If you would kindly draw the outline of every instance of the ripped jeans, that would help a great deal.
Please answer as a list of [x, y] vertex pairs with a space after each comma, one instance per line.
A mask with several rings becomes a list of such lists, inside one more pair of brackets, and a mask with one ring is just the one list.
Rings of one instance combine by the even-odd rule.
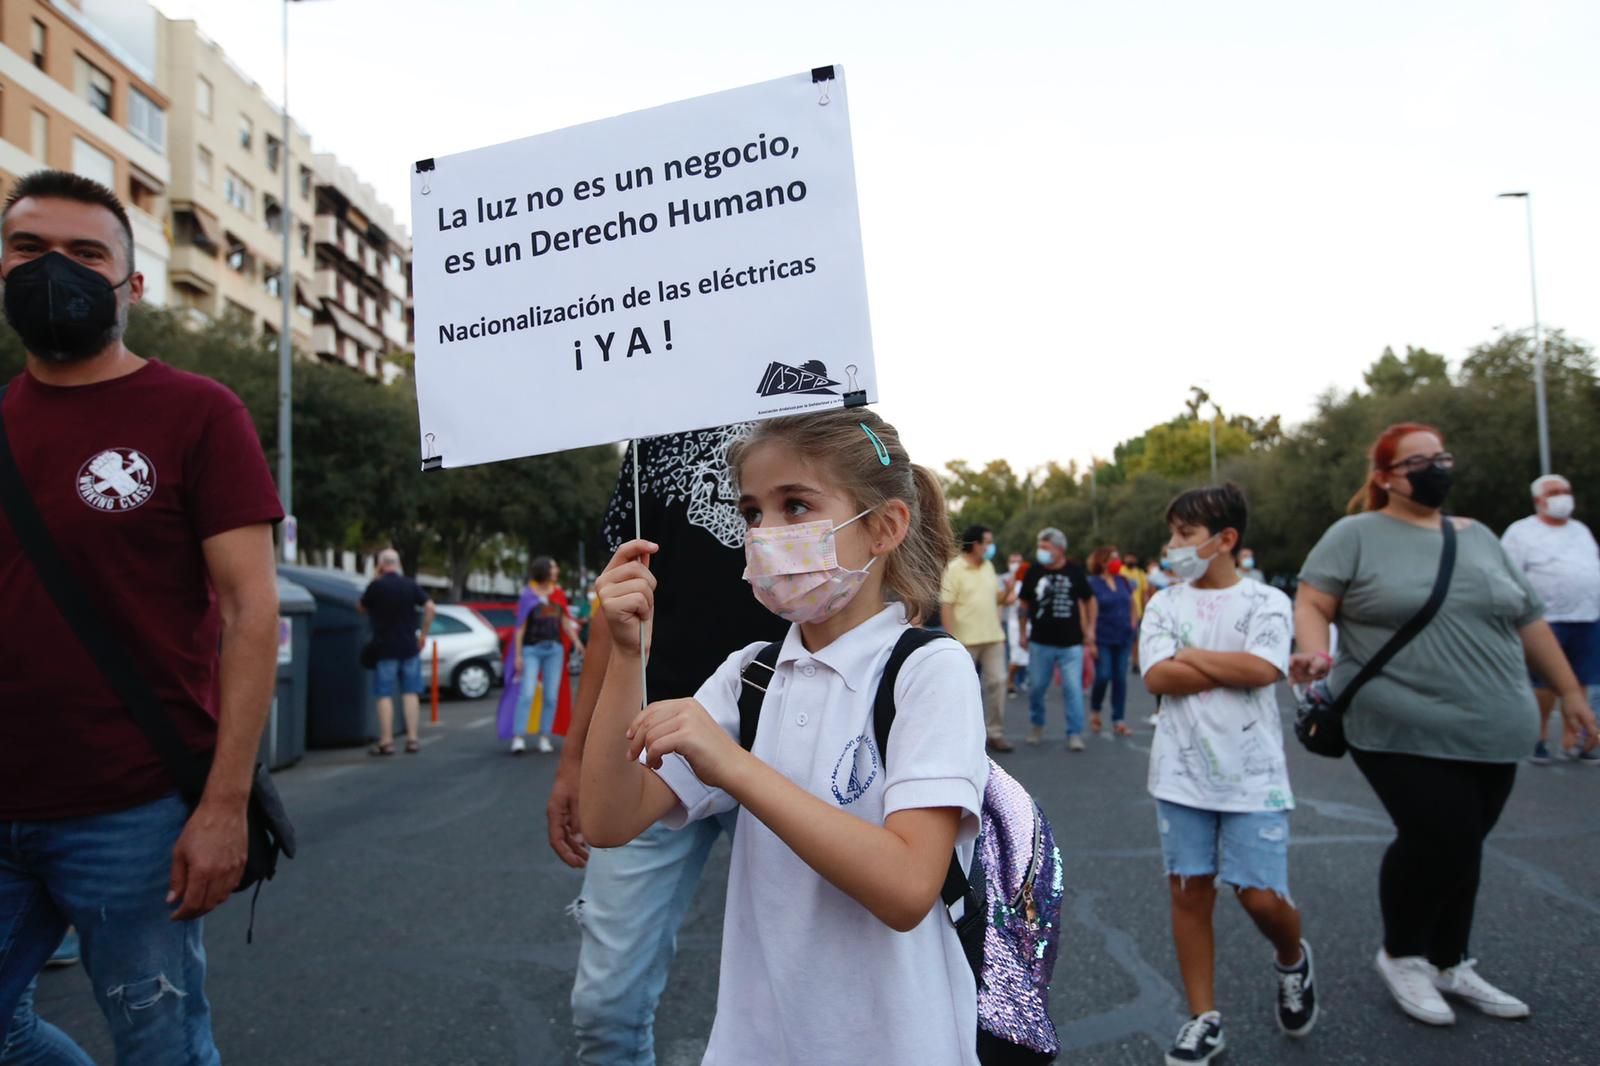
[[71, 924], [80, 932], [83, 964], [110, 1030], [119, 1066], [212, 1066], [221, 1062], [212, 1037], [209, 1007], [204, 993], [205, 965], [201, 921], [171, 922], [166, 904], [172, 850], [190, 812], [176, 795], [139, 807], [103, 815], [47, 821], [0, 821], [0, 1025], [0, 1066], [92, 1066], [92, 1060], [62, 1031], [37, 1016], [33, 1004], [37, 975]]
[[1158, 822], [1166, 874], [1182, 878], [1212, 878], [1238, 889], [1267, 889], [1286, 901], [1290, 900], [1288, 872], [1289, 822], [1288, 811], [1220, 812], [1190, 807], [1157, 798]]
[[655, 1062], [653, 1035], [654, 1017], [676, 949], [676, 935], [695, 894], [711, 846], [724, 830], [732, 837], [737, 810], [691, 823], [678, 831], [657, 823], [622, 848], [591, 850], [580, 898], [569, 908], [581, 927], [581, 947], [571, 1001], [578, 1046], [577, 1062], [585, 1066], [652, 1066]]

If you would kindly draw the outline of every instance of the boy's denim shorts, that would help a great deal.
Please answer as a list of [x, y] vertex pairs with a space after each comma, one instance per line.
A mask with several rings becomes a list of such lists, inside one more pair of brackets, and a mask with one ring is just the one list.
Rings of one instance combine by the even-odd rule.
[[386, 658], [378, 661], [374, 669], [373, 680], [374, 695], [379, 698], [391, 698], [398, 694], [421, 694], [424, 689], [419, 656], [412, 656], [404, 660]]
[[1267, 889], [1284, 899], [1289, 900], [1288, 871], [1289, 819], [1287, 811], [1223, 812], [1203, 810], [1159, 799], [1157, 803], [1162, 852], [1167, 874], [1181, 878], [1213, 877], [1238, 889], [1251, 888]]

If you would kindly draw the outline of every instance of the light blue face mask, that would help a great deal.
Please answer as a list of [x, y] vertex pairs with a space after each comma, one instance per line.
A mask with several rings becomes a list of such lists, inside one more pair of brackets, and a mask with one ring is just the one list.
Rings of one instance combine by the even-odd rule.
[[984, 547], [983, 558], [986, 561], [992, 561], [996, 553], [996, 544], [990, 543]]
[[1036, 560], [1042, 565], [1050, 565], [1054, 560], [1054, 556], [1050, 551], [1041, 548], [1036, 551]]

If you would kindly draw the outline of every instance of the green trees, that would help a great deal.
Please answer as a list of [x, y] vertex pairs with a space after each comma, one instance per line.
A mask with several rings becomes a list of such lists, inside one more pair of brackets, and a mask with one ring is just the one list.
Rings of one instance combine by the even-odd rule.
[[[385, 387], [346, 368], [297, 359], [294, 376], [294, 509], [299, 522], [302, 551], [331, 548], [369, 552], [392, 543], [412, 572], [422, 565], [448, 574], [457, 597], [470, 570], [482, 568], [520, 574], [521, 560], [535, 554], [552, 554], [574, 573], [581, 541], [591, 560], [601, 560], [597, 532], [621, 456], [614, 447], [591, 448], [467, 469], [421, 473], [417, 456], [418, 428], [414, 387], [409, 375]], [[132, 351], [216, 379], [236, 391], [249, 410], [275, 473], [277, 458], [277, 343], [233, 321], [203, 322], [179, 310], [138, 307], [131, 316], [126, 341]], [[24, 356], [14, 331], [0, 328], [0, 381], [22, 369]]]
[[[1278, 419], [1220, 413], [1203, 390], [1195, 389], [1182, 414], [1116, 446], [1113, 460], [1096, 467], [1094, 500], [1089, 500], [1089, 477], [1079, 473], [1071, 487], [1018, 477], [998, 460], [976, 472], [967, 464], [952, 464], [949, 484], [956, 527], [978, 520], [995, 528], [1003, 550], [1030, 551], [1037, 529], [1046, 524], [1063, 527], [1080, 557], [1100, 542], [1148, 556], [1159, 551], [1167, 536], [1162, 517], [1172, 494], [1210, 481], [1210, 420], [1216, 424], [1219, 476], [1244, 486], [1253, 507], [1247, 540], [1267, 572], [1293, 574], [1324, 529], [1345, 512], [1347, 501], [1366, 482], [1366, 449], [1384, 426], [1413, 420], [1437, 426], [1460, 462], [1449, 508], [1498, 530], [1530, 512], [1528, 484], [1539, 473], [1534, 418], [1532, 337], [1525, 333], [1503, 333], [1471, 350], [1453, 376], [1443, 355], [1409, 346], [1403, 357], [1386, 348], [1365, 373], [1363, 390], [1324, 393], [1307, 422], [1286, 432]], [[1600, 385], [1592, 349], [1554, 330], [1545, 339], [1553, 466], [1573, 481], [1580, 494], [1600, 483]]]

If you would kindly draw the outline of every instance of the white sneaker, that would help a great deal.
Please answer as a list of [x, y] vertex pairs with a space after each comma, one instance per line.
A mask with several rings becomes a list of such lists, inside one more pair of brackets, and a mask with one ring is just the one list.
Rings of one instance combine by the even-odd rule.
[[1398, 1006], [1408, 1015], [1427, 1024], [1443, 1026], [1454, 1024], [1456, 1016], [1434, 985], [1440, 974], [1437, 969], [1420, 956], [1392, 958], [1381, 948], [1376, 958], [1376, 965]]
[[1037, 746], [1042, 742], [1043, 734], [1043, 726], [1031, 726], [1024, 742], [1031, 746]]
[[1085, 751], [1085, 744], [1081, 736], [1075, 735], [1068, 738], [1068, 747], [1070, 751], [1077, 752]]
[[537, 738], [536, 745], [538, 752], [543, 753], [552, 753], [555, 749], [549, 737], [544, 734], [540, 734]]
[[1469, 959], [1444, 971], [1436, 971], [1433, 977], [1433, 984], [1439, 991], [1456, 997], [1490, 1016], [1508, 1019], [1524, 1019], [1531, 1014], [1527, 1004], [1490, 984], [1475, 971], [1476, 959]]
[[524, 753], [526, 749], [526, 744], [523, 736], [517, 736], [511, 741], [510, 752], [515, 755]]

